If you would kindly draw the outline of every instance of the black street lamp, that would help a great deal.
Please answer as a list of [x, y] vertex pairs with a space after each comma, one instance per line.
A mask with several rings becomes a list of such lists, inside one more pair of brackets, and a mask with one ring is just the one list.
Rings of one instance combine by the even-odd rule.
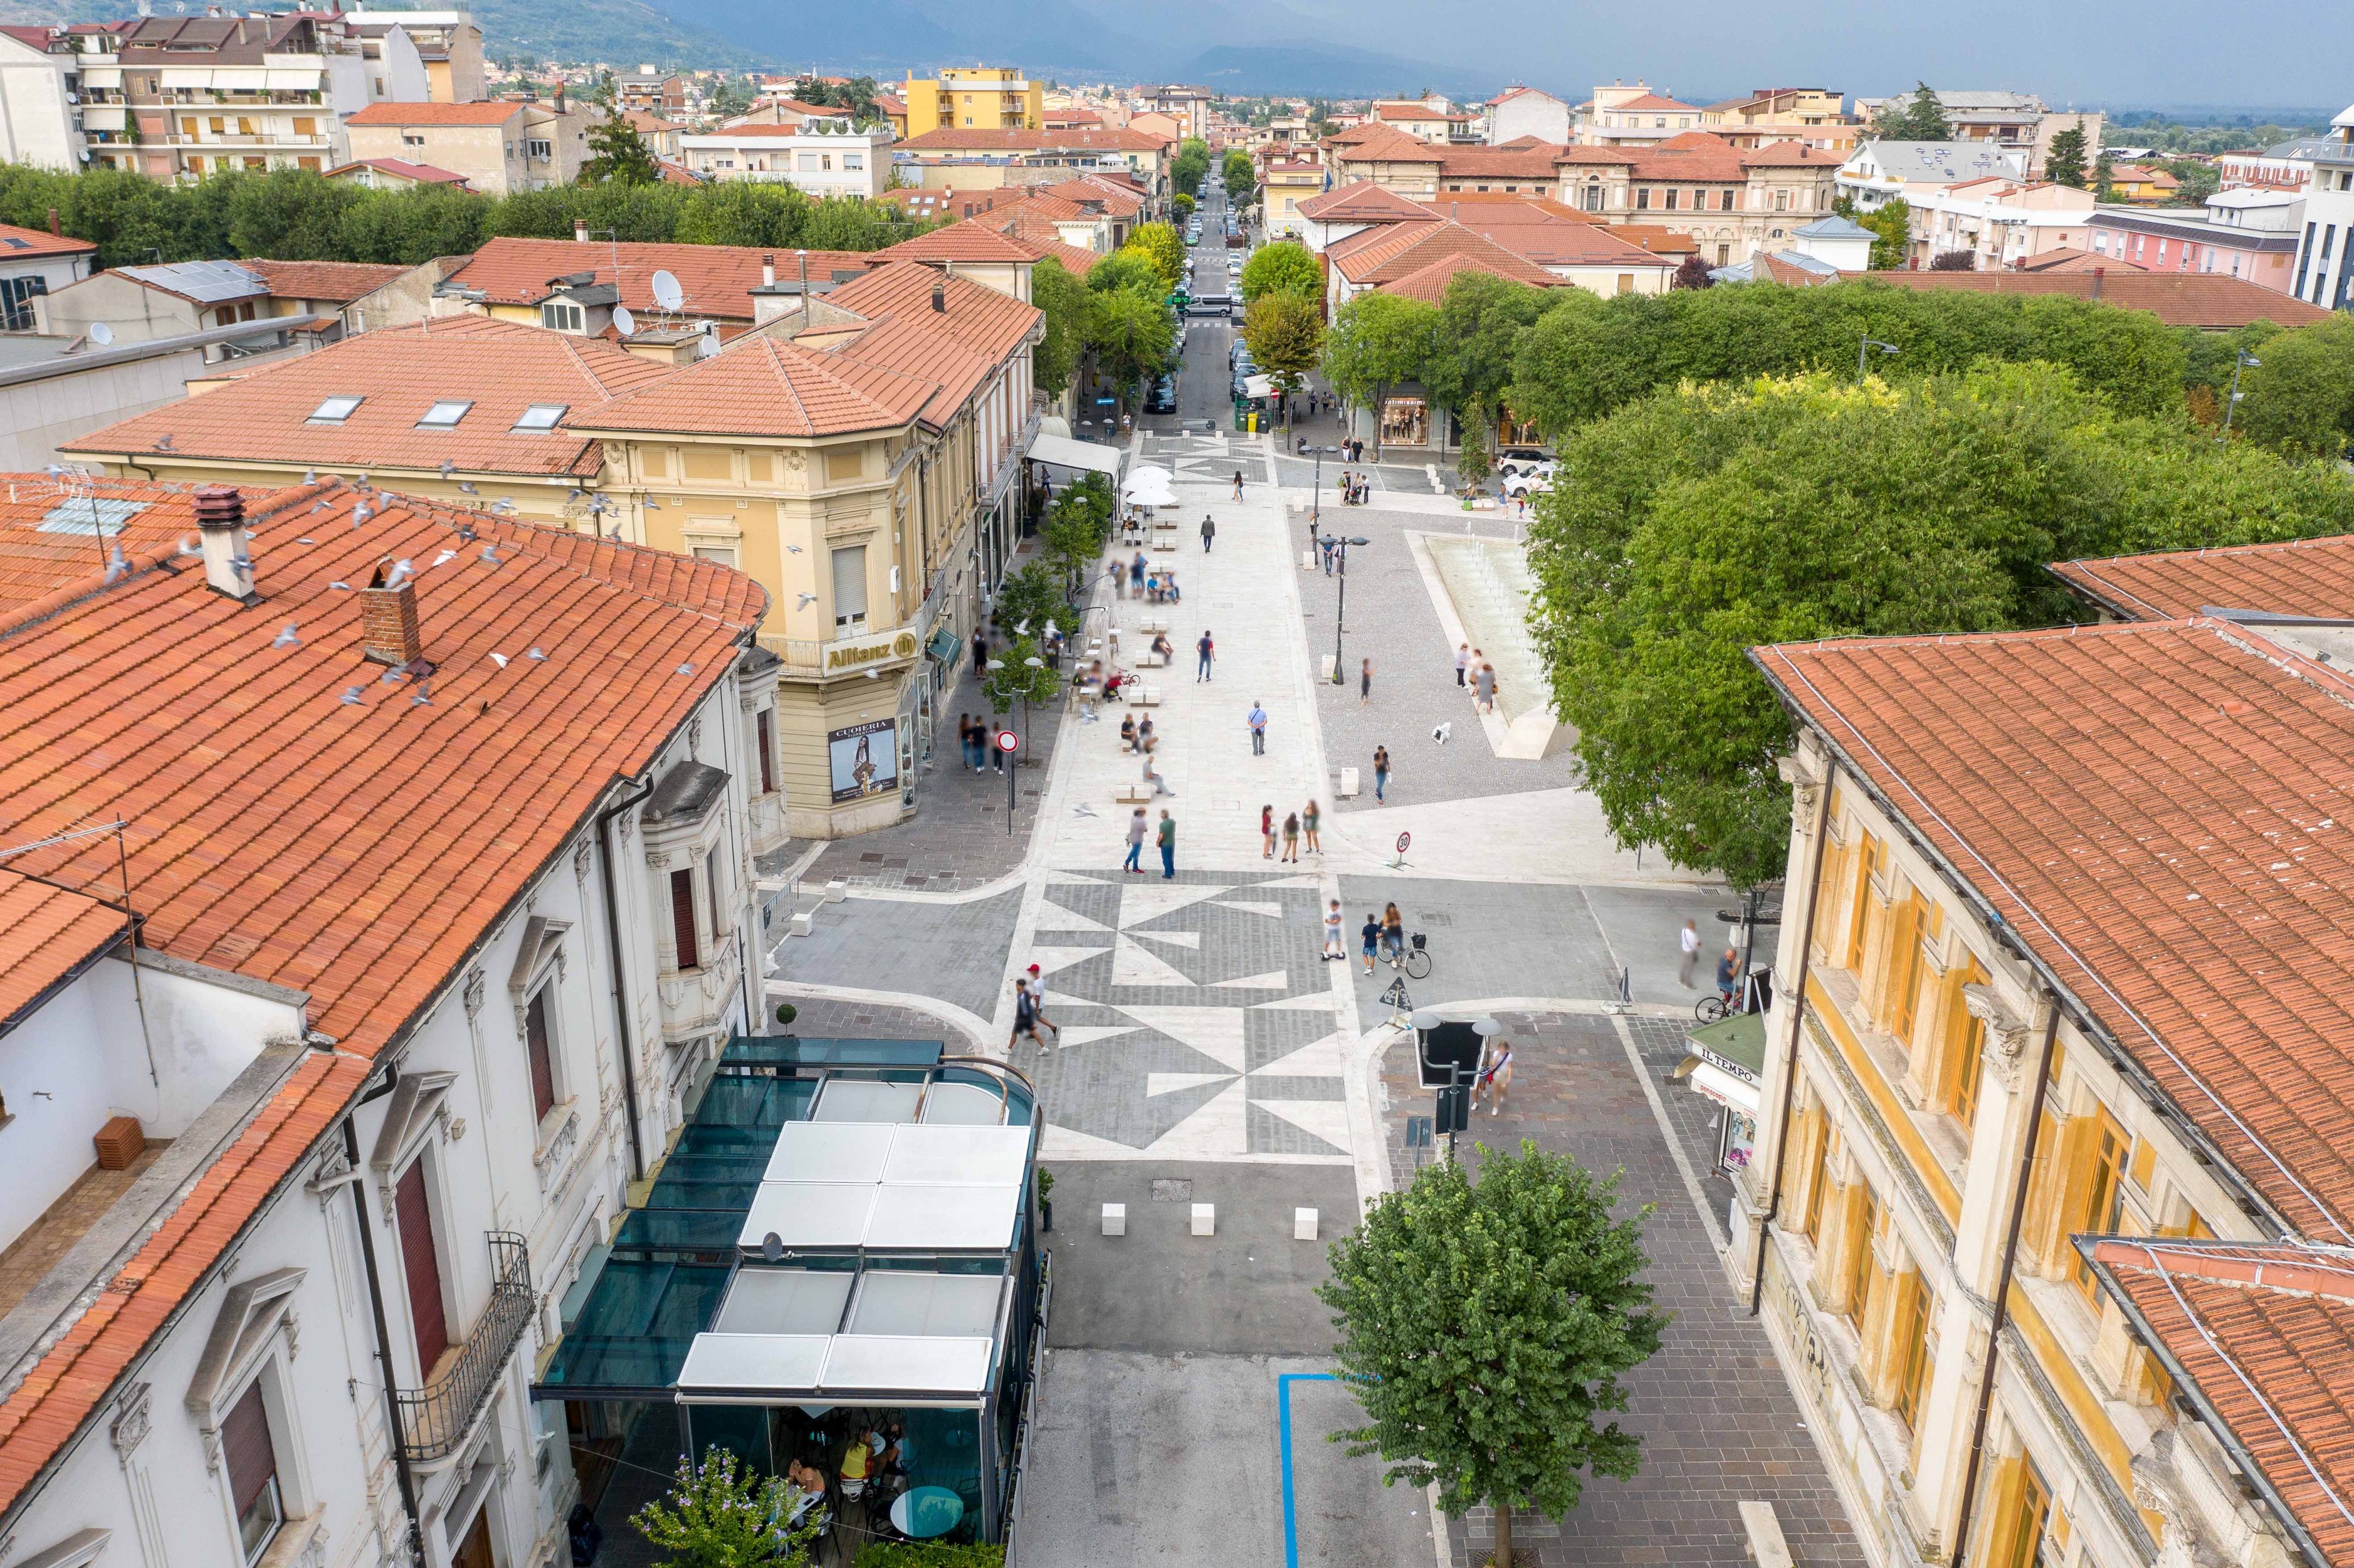
[[1323, 455], [1338, 455], [1339, 448], [1320, 446], [1310, 449], [1315, 454], [1315, 479], [1311, 493], [1311, 517], [1310, 534], [1311, 551], [1316, 547], [1320, 529], [1320, 462]]
[[1317, 541], [1321, 547], [1339, 550], [1339, 596], [1336, 609], [1335, 659], [1332, 684], [1345, 684], [1342, 664], [1341, 637], [1345, 628], [1345, 595], [1348, 550], [1351, 546], [1363, 546], [1371, 542], [1365, 537], [1325, 535]]
[[[1008, 832], [1010, 836], [1014, 832], [1013, 818], [1015, 809], [1015, 785], [1016, 765], [1013, 758], [1008, 756], [1003, 747], [998, 744], [997, 737], [992, 734], [991, 744], [1008, 779]], [[992, 674], [1003, 671], [1006, 667], [1002, 660], [992, 659], [986, 662], [984, 669]]]

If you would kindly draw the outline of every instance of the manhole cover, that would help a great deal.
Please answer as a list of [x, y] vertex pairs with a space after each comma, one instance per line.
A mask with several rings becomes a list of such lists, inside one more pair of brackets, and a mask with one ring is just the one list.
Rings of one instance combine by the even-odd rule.
[[1191, 1202], [1193, 1183], [1191, 1180], [1176, 1180], [1161, 1179], [1153, 1181], [1151, 1187], [1153, 1202]]

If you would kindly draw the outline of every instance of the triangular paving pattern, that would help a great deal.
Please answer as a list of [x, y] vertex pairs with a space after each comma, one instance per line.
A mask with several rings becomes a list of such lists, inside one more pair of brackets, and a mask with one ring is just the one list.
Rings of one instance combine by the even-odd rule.
[[1095, 1136], [1049, 1121], [1044, 1127], [1039, 1149], [1040, 1159], [1069, 1159], [1093, 1156], [1129, 1159], [1136, 1158], [1140, 1151], [1131, 1146]]
[[1304, 1045], [1264, 1063], [1254, 1071], [1262, 1074], [1296, 1077], [1315, 1076], [1343, 1076], [1347, 1069], [1345, 1037], [1337, 1031], [1322, 1035]]
[[1174, 1073], [1154, 1072], [1147, 1075], [1146, 1097], [1150, 1098], [1209, 1084], [1224, 1084], [1234, 1078], [1236, 1075], [1223, 1073]]
[[1290, 983], [1288, 973], [1282, 969], [1215, 982], [1216, 987], [1255, 990], [1288, 990]]
[[1028, 950], [1031, 960], [1039, 967], [1042, 976], [1052, 975], [1074, 964], [1081, 962], [1108, 949], [1100, 948], [1034, 947]]
[[1143, 1025], [1162, 1033], [1239, 1074], [1246, 1071], [1245, 1017], [1240, 1010], [1230, 1007], [1165, 1005], [1123, 1006], [1119, 1009]]
[[1335, 1000], [1329, 991], [1318, 991], [1299, 996], [1267, 1001], [1248, 1004], [1256, 1011], [1284, 1010], [1331, 1012], [1336, 1008]]
[[1201, 933], [1197, 931], [1139, 931], [1133, 934], [1138, 937], [1197, 950], [1201, 948]]
[[1320, 1153], [1328, 1152], [1346, 1154], [1350, 1147], [1345, 1100], [1272, 1101], [1252, 1099], [1249, 1108], [1267, 1113], [1325, 1146], [1321, 1149], [1311, 1148], [1301, 1151]]
[[1047, 1033], [1057, 1046], [1067, 1047], [1095, 1044], [1107, 1039], [1113, 1039], [1140, 1033], [1139, 1026], [1129, 1024], [1112, 1026], [1075, 1024], [1065, 1027], [1059, 1032], [1050, 1029]]
[[1156, 881], [1143, 885], [1129, 884], [1121, 888], [1118, 924], [1124, 929], [1166, 916], [1175, 910], [1233, 891], [1229, 886]]
[[1217, 906], [1279, 919], [1283, 917], [1284, 908], [1280, 903], [1220, 899], [1213, 901]]
[[1178, 1159], [1247, 1155], [1250, 1148], [1247, 1128], [1247, 1105], [1244, 1080], [1237, 1078], [1179, 1123], [1170, 1128], [1143, 1151], [1145, 1159]]
[[1111, 980], [1114, 987], [1194, 987], [1196, 982], [1128, 936], [1122, 935], [1119, 939]]

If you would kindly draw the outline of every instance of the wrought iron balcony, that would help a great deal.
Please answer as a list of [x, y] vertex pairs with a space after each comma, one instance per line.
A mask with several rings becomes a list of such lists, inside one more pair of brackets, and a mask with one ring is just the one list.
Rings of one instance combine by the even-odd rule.
[[494, 1277], [489, 1301], [445, 1374], [422, 1389], [396, 1391], [404, 1458], [413, 1463], [429, 1463], [449, 1457], [464, 1439], [487, 1402], [534, 1317], [536, 1308], [525, 1237], [512, 1233], [491, 1233], [488, 1238]]

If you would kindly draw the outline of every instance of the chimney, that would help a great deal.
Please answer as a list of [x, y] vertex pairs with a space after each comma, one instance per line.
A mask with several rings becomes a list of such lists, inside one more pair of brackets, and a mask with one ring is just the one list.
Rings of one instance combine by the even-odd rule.
[[421, 651], [414, 578], [406, 573], [398, 587], [386, 586], [395, 565], [387, 556], [377, 563], [369, 585], [362, 593], [362, 653], [366, 660], [399, 669], [419, 662]]
[[576, 242], [586, 243], [590, 239], [589, 226], [586, 218], [576, 218], [574, 224], [574, 238]]
[[945, 313], [945, 281], [936, 281], [932, 286], [931, 296], [932, 309], [937, 313]]
[[49, 231], [53, 237], [61, 237], [61, 229], [59, 213], [57, 207], [53, 207], [48, 209], [48, 220]]
[[2098, 300], [2103, 297], [2105, 282], [2105, 267], [2096, 266], [2093, 270], [2093, 278], [2089, 298]]
[[242, 600], [252, 596], [253, 573], [249, 556], [243, 503], [239, 491], [232, 486], [211, 484], [199, 486], [194, 493], [195, 510], [200, 533], [202, 556], [208, 586], [227, 597]]
[[775, 257], [772, 253], [764, 253], [761, 259], [762, 264], [762, 287], [774, 287], [776, 281]]

